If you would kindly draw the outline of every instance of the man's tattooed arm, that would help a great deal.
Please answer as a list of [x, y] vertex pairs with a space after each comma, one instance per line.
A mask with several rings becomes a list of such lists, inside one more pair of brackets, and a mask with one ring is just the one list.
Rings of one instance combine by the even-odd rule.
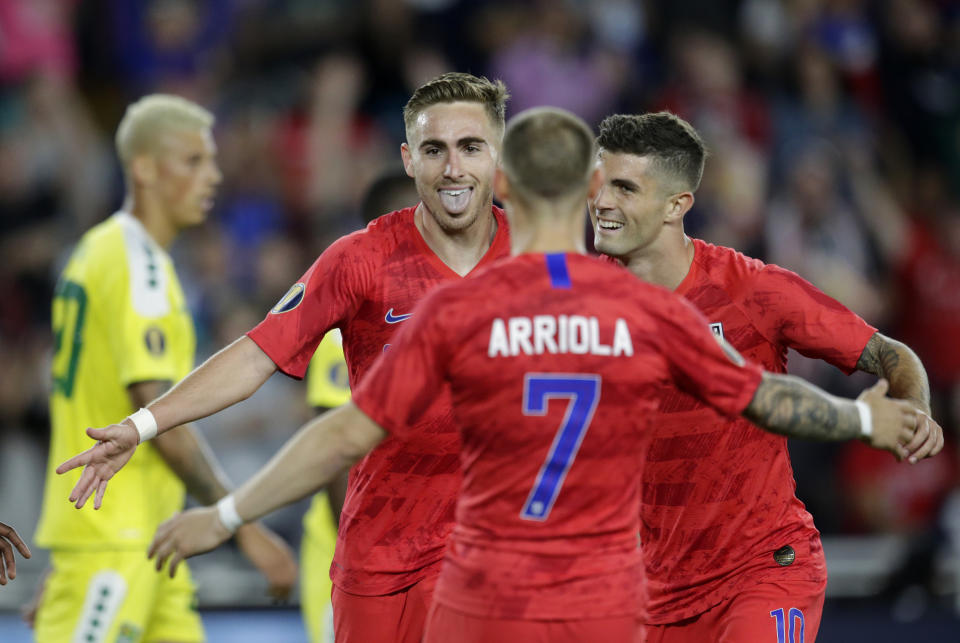
[[853, 402], [832, 396], [796, 376], [764, 373], [762, 382], [756, 392], [753, 399], [742, 415], [764, 429], [790, 437], [823, 441], [842, 441], [859, 437], [861, 432], [859, 414]]
[[871, 338], [863, 350], [857, 364], [857, 369], [887, 379], [890, 384], [889, 396], [912, 402], [917, 409], [930, 415], [930, 398], [929, 385], [925, 369], [917, 355], [906, 345], [877, 332]]

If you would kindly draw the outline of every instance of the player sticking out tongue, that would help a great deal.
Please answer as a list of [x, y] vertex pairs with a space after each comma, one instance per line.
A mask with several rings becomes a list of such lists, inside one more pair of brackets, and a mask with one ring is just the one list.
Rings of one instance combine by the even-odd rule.
[[[907, 403], [883, 398], [882, 386], [864, 393], [858, 402], [832, 397], [796, 378], [766, 373], [726, 351], [694, 308], [677, 295], [634, 278], [616, 264], [584, 255], [584, 199], [595, 194], [603, 181], [594, 167], [593, 134], [580, 119], [559, 109], [526, 111], [512, 120], [504, 135], [502, 168], [493, 181], [511, 222], [512, 257], [435, 289], [421, 301], [354, 392], [353, 401], [308, 423], [265, 467], [217, 508], [198, 508], [175, 517], [160, 527], [150, 551], [160, 565], [208, 550], [230, 537], [231, 529], [315, 491], [382, 443], [430, 444], [438, 437], [416, 421], [436, 407], [438, 390], [453, 401], [462, 476], [455, 516], [423, 640], [427, 643], [538, 640], [565, 643], [584, 641], [633, 643], [644, 639], [638, 619], [643, 600], [643, 562], [638, 545], [641, 462], [650, 438], [650, 419], [666, 382], [728, 416], [743, 415], [769, 430], [802, 437], [828, 428], [829, 440], [864, 438], [875, 446], [899, 453], [916, 426], [916, 414]], [[563, 353], [516, 351], [490, 358], [488, 350], [494, 320], [533, 325], [587, 310], [596, 317], [599, 336], [611, 338], [620, 319], [629, 330], [631, 350]], [[117, 447], [120, 426], [94, 433]], [[84, 463], [81, 455], [60, 469]], [[412, 640], [398, 632], [391, 640]]]

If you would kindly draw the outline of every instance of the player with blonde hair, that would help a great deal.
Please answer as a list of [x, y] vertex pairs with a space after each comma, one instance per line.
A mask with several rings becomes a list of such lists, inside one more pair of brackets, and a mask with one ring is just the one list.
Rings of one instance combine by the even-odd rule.
[[[341, 238], [328, 248], [256, 327], [205, 362], [160, 399], [123, 421], [121, 432], [141, 426], [144, 435], [215, 413], [252, 395], [277, 370], [300, 379], [324, 334], [336, 327], [342, 332], [351, 385], [356, 385], [410, 317], [413, 306], [437, 285], [458, 280], [508, 254], [509, 235], [503, 211], [493, 205], [492, 183], [504, 128], [507, 91], [502, 82], [450, 71], [419, 86], [404, 109], [407, 138], [400, 151], [406, 173], [413, 178], [421, 203], [381, 216], [367, 228]], [[458, 442], [448, 398], [439, 397], [434, 408], [417, 422], [433, 439], [414, 444], [389, 439], [351, 470], [331, 573], [335, 633], [340, 643], [398, 641], [419, 643], [453, 518], [456, 493], [460, 485]], [[109, 478], [126, 463], [138, 443], [109, 441], [94, 447], [90, 463], [71, 497], [81, 505], [96, 491], [95, 507]]]
[[[185, 490], [203, 504], [214, 503], [229, 492], [229, 485], [199, 433], [188, 425], [180, 426], [137, 453], [125, 475], [116, 480], [112, 498], [95, 517], [91, 507], [79, 511], [63, 500], [78, 476], [55, 476], [54, 465], [89, 442], [84, 430], [147, 404], [194, 367], [195, 334], [184, 296], [167, 249], [180, 231], [204, 222], [221, 179], [212, 133], [213, 115], [199, 105], [172, 95], [149, 95], [129, 106], [118, 128], [115, 143], [123, 168], [127, 191], [121, 210], [86, 233], [76, 247], [56, 287], [52, 310], [55, 351], [52, 367], [53, 389], [50, 400], [52, 435], [44, 502], [36, 542], [51, 550], [51, 566], [35, 617], [36, 641], [162, 641], [188, 643], [204, 639], [189, 573], [171, 579], [155, 573], [143, 554], [157, 526], [183, 507]], [[296, 580], [296, 566], [289, 549], [277, 536], [257, 524], [237, 535], [242, 552], [265, 574], [274, 592], [287, 594]]]

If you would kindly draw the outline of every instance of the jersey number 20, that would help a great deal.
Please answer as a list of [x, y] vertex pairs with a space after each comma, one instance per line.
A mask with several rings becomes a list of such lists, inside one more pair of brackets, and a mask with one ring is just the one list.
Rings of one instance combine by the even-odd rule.
[[561, 490], [565, 477], [573, 462], [589, 426], [600, 397], [601, 381], [600, 375], [527, 373], [524, 378], [523, 413], [529, 416], [541, 416], [546, 415], [549, 399], [557, 398], [569, 400], [566, 412], [545, 460], [538, 473], [536, 480], [520, 514], [523, 519], [541, 521], [546, 520]]
[[57, 286], [55, 293], [54, 311], [53, 315], [54, 341], [53, 381], [55, 391], [67, 397], [72, 396], [82, 343], [82, 335], [87, 303], [86, 292], [82, 286], [72, 281], [62, 280]]

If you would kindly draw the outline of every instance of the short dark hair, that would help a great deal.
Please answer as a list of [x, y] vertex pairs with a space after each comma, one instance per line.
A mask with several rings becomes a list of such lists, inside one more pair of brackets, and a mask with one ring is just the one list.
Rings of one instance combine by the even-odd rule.
[[403, 109], [405, 128], [409, 132], [421, 112], [431, 106], [442, 103], [465, 102], [475, 102], [483, 105], [492, 123], [502, 132], [505, 124], [506, 105], [509, 95], [503, 82], [499, 80], [491, 81], [485, 77], [478, 77], [471, 74], [458, 72], [449, 72], [440, 75], [421, 86], [415, 91]]
[[361, 215], [366, 225], [378, 217], [389, 212], [416, 205], [419, 200], [414, 180], [401, 169], [385, 171], [375, 179], [366, 190], [361, 205]]
[[594, 163], [595, 149], [594, 134], [582, 119], [567, 111], [556, 108], [534, 108], [523, 112], [512, 118], [507, 126], [503, 141], [502, 166], [512, 186], [524, 195], [545, 198], [556, 198], [586, 187]]
[[671, 113], [663, 111], [636, 115], [619, 114], [607, 117], [600, 123], [598, 142], [600, 149], [612, 152], [654, 157], [655, 168], [682, 180], [685, 188], [695, 192], [701, 181], [707, 151], [701, 137], [688, 122]]

